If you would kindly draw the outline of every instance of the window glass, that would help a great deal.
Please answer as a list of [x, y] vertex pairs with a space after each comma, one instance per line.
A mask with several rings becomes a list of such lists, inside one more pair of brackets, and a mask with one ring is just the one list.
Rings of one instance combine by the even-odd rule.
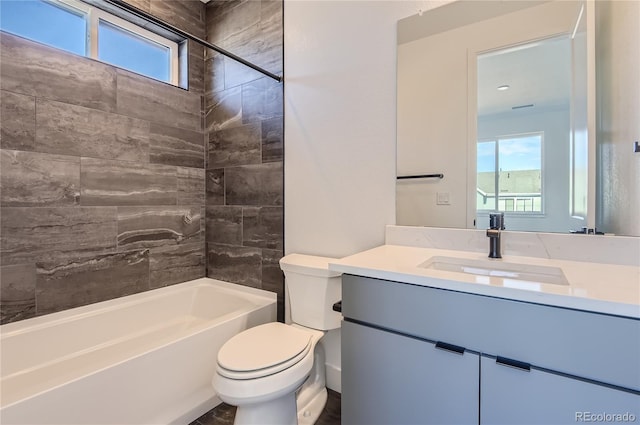
[[528, 135], [497, 139], [493, 141], [482, 141], [477, 144], [477, 189], [478, 193], [477, 210], [492, 210], [510, 212], [542, 212], [542, 134]]
[[0, 0], [0, 30], [4, 31], [77, 54], [102, 61], [174, 85], [179, 85], [178, 76], [179, 72], [178, 43], [145, 28], [86, 3], [76, 0]]
[[170, 76], [170, 49], [108, 22], [100, 20], [98, 31], [98, 58], [103, 61], [162, 81], [169, 82]]
[[483, 141], [478, 143], [477, 148], [477, 210], [495, 210], [495, 199], [496, 183], [495, 172], [496, 168], [495, 141]]
[[0, 29], [30, 39], [81, 55], [85, 55], [87, 50], [86, 23], [86, 17], [84, 13], [65, 6], [41, 0], [0, 0]]

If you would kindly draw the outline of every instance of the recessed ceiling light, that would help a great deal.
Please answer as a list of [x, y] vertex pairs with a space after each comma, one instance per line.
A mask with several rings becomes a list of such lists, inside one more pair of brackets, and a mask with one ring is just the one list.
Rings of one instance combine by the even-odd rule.
[[502, 91], [508, 90], [511, 87], [508, 85], [502, 85], [497, 87], [497, 90]]

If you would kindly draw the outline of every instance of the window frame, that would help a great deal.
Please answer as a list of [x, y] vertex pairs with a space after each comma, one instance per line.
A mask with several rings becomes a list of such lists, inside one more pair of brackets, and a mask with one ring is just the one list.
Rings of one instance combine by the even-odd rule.
[[[90, 53], [88, 56], [93, 59], [106, 63], [98, 57], [99, 28], [99, 24], [101, 20], [138, 36], [165, 47], [169, 48], [169, 79], [168, 83], [177, 86], [179, 85], [179, 48], [177, 43], [124, 19], [107, 12], [98, 8], [94, 7], [89, 16], [89, 37]], [[112, 65], [122, 69], [126, 69], [116, 65]], [[153, 77], [147, 76], [147, 77], [160, 81]], [[53, 0], [56, 1], [70, 1], [68, 0]], [[136, 71], [127, 70], [136, 73]]]
[[[85, 29], [86, 45], [85, 57], [96, 60], [114, 67], [138, 74], [154, 80], [180, 87], [180, 74], [179, 43], [140, 26], [134, 23], [101, 9], [94, 5], [77, 0], [41, 0], [45, 2], [74, 14], [82, 14], [86, 19], [86, 25]], [[169, 77], [168, 81], [161, 80], [151, 76], [110, 63], [99, 58], [98, 46], [99, 38], [99, 25], [100, 21], [106, 22], [116, 27], [169, 49]], [[56, 48], [57, 46], [34, 40], [35, 41]]]
[[[482, 209], [476, 208], [476, 213], [504, 212], [507, 215], [530, 216], [545, 216], [545, 183], [544, 156], [545, 136], [544, 131], [534, 131], [528, 132], [500, 135], [495, 137], [479, 139], [476, 142], [476, 153], [477, 151], [477, 145], [481, 143], [491, 142], [495, 142], [495, 150], [494, 154], [495, 164], [494, 176], [495, 186], [495, 201], [494, 208]], [[500, 140], [522, 138], [539, 136], [540, 140], [540, 211], [501, 211], [499, 208], [499, 188], [500, 173], [499, 150]], [[476, 169], [476, 182], [478, 173]]]

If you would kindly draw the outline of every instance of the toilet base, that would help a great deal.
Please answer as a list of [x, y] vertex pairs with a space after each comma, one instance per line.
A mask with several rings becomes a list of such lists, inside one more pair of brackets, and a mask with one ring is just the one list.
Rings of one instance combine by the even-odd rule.
[[296, 393], [296, 398], [298, 409], [297, 417], [299, 425], [312, 425], [316, 422], [323, 410], [327, 400], [327, 394], [325, 372], [325, 354], [322, 344], [317, 344], [314, 353], [314, 363], [313, 368], [308, 378], [302, 386]]
[[295, 393], [289, 393], [277, 399], [271, 400], [267, 403], [262, 403], [246, 405], [237, 408], [234, 424], [253, 425], [297, 425], [297, 411]]
[[324, 388], [319, 392], [304, 406], [299, 406], [297, 414], [298, 425], [313, 425], [317, 421], [325, 406], [328, 398], [327, 392], [326, 388]]

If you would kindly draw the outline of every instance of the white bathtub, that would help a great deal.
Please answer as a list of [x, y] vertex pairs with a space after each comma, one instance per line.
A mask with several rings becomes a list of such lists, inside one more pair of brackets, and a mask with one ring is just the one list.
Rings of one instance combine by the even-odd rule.
[[17, 424], [119, 424], [153, 424], [188, 423], [220, 403], [211, 385], [218, 350], [225, 341], [246, 328], [276, 320], [276, 294], [206, 278], [0, 326], [0, 423], [4, 425]]

